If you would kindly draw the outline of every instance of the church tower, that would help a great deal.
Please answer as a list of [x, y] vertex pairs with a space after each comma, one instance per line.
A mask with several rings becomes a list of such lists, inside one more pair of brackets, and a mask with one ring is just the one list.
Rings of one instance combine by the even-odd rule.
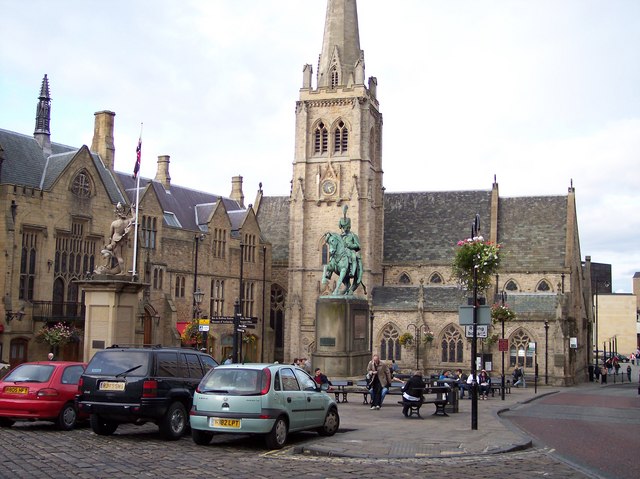
[[[296, 104], [295, 154], [290, 199], [289, 261], [287, 302], [288, 306], [285, 333], [286, 360], [302, 356], [310, 357], [315, 345], [314, 331], [316, 302], [323, 289], [321, 285], [323, 266], [328, 258], [322, 240], [324, 232], [339, 232], [338, 223], [343, 214], [343, 206], [347, 206], [353, 232], [359, 235], [364, 269], [363, 281], [370, 295], [372, 287], [382, 282], [383, 205], [383, 174], [381, 165], [382, 143], [382, 119], [376, 94], [377, 79], [371, 76], [365, 85], [364, 53], [360, 48], [356, 0], [328, 0], [323, 42], [314, 89], [312, 65], [305, 65], [299, 100]], [[364, 290], [358, 289], [355, 295], [364, 295]]]

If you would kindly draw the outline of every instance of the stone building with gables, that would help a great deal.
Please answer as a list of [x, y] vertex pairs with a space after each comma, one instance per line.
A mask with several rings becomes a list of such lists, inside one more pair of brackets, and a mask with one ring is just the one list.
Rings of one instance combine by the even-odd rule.
[[[582, 263], [576, 214], [576, 192], [572, 185], [558, 196], [500, 197], [497, 177], [485, 190], [430, 192], [386, 192], [383, 180], [383, 99], [378, 97], [376, 77], [365, 77], [364, 53], [360, 46], [356, 0], [328, 0], [324, 34], [317, 69], [305, 64], [295, 112], [295, 149], [290, 192], [288, 196], [265, 196], [260, 186], [253, 204], [245, 207], [241, 178], [233, 178], [231, 194], [227, 197], [170, 184], [170, 156], [159, 156], [156, 177], [141, 180], [137, 275], [147, 286], [140, 298], [137, 330], [138, 343], [181, 344], [180, 331], [195, 315], [230, 316], [240, 295], [243, 315], [257, 318], [256, 329], [248, 333], [245, 358], [291, 362], [294, 357], [312, 357], [316, 347], [315, 328], [316, 300], [325, 292], [320, 282], [327, 256], [322, 237], [327, 231], [337, 231], [344, 206], [360, 239], [372, 335], [371, 348], [385, 360], [394, 359], [403, 370], [421, 368], [429, 372], [471, 368], [471, 346], [458, 319], [458, 307], [468, 300], [450, 275], [456, 242], [469, 236], [472, 220], [479, 214], [482, 236], [502, 244], [503, 262], [486, 297], [489, 304], [503, 291], [519, 318], [504, 325], [508, 347], [505, 355], [507, 374], [518, 364], [531, 377], [537, 362], [541, 379], [553, 384], [572, 384], [586, 379], [591, 346], [592, 307], [589, 262]], [[136, 186], [130, 174], [114, 171], [114, 112], [96, 112], [93, 145], [76, 148], [51, 142], [49, 86], [45, 75], [38, 106], [35, 134], [30, 136], [0, 129], [0, 204], [4, 213], [4, 227], [0, 232], [4, 253], [0, 258], [5, 274], [0, 281], [5, 319], [0, 336], [1, 358], [11, 363], [44, 358], [48, 348], [33, 339], [42, 325], [61, 321], [83, 326], [82, 296], [75, 283], [95, 267], [107, 238], [115, 204], [135, 202]], [[492, 325], [477, 350], [483, 366], [497, 374], [502, 360], [497, 341], [502, 325]], [[218, 360], [230, 353], [232, 327], [221, 325], [211, 329], [207, 346]], [[420, 330], [421, 341], [402, 345], [399, 337], [408, 332], [416, 339]], [[205, 298], [195, 314], [193, 292], [200, 288]], [[79, 350], [68, 344], [60, 355], [75, 360]]]

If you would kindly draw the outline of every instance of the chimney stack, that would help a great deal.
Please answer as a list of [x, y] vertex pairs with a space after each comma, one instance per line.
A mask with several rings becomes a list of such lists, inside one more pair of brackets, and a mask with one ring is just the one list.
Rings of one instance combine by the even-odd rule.
[[114, 138], [114, 121], [115, 113], [107, 110], [95, 113], [94, 132], [91, 148], [92, 152], [98, 153], [107, 169], [114, 172], [114, 159], [115, 155]]
[[243, 177], [239, 175], [232, 178], [232, 189], [231, 193], [230, 198], [238, 202], [243, 209], [244, 207], [244, 196], [242, 188]]
[[154, 179], [162, 184], [165, 190], [170, 190], [170, 182], [171, 180], [169, 172], [170, 156], [168, 155], [162, 155], [158, 156], [157, 165], [157, 170], [156, 175]]

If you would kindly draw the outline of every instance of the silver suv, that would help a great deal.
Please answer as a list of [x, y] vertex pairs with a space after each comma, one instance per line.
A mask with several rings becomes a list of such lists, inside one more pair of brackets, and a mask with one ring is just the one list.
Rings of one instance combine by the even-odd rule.
[[233, 364], [220, 366], [209, 371], [200, 383], [195, 393], [190, 418], [192, 437], [196, 444], [207, 445], [215, 433], [264, 434], [268, 449], [278, 449], [284, 447], [289, 431], [316, 430], [320, 435], [331, 436], [338, 430], [340, 421], [336, 402], [314, 380], [307, 372], [295, 366], [280, 364]]

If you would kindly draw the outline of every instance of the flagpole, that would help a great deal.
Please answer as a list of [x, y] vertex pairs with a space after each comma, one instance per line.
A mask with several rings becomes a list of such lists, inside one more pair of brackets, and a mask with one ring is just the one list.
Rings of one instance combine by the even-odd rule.
[[137, 254], [138, 232], [138, 215], [139, 207], [140, 173], [139, 169], [141, 161], [141, 140], [143, 125], [141, 121], [141, 126], [138, 146], [137, 159], [136, 188], [135, 212], [134, 235], [133, 257], [132, 274], [132, 281], [134, 281], [136, 276]]

